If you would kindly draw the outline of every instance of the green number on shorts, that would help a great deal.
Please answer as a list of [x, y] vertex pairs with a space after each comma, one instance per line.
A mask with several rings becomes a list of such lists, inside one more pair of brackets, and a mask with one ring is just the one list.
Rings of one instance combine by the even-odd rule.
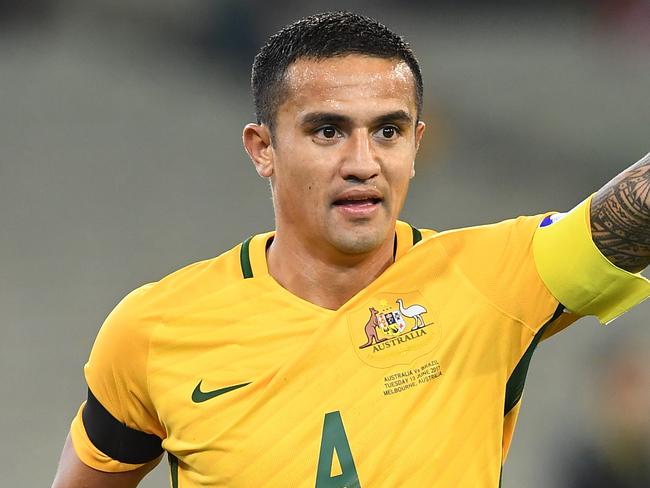
[[[325, 414], [316, 478], [316, 488], [360, 488], [360, 483], [339, 410]], [[335, 455], [339, 462], [335, 464]]]

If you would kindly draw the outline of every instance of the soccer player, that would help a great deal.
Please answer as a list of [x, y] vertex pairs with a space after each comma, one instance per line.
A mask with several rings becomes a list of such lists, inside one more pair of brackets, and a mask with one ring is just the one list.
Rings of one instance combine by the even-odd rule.
[[492, 225], [435, 233], [398, 221], [425, 126], [421, 119], [423, 85], [418, 64], [408, 44], [376, 21], [349, 13], [327, 13], [302, 19], [271, 37], [254, 61], [252, 83], [258, 121], [243, 128], [243, 143], [260, 176], [270, 180], [276, 219], [276, 231], [253, 236], [217, 258], [194, 264], [130, 293], [110, 314], [99, 333], [85, 369], [89, 395], [74, 420], [64, 448], [54, 487], [133, 487], [168, 452], [171, 487], [450, 487], [497, 488], [512, 436], [530, 357], [538, 342], [585, 315], [595, 315], [605, 324], [650, 295], [650, 283], [638, 273], [650, 263], [650, 157], [646, 156], [568, 213], [517, 218]]

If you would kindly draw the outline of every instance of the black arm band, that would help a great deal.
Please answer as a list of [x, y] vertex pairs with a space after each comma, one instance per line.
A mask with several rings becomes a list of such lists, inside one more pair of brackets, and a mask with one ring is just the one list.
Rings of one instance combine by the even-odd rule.
[[160, 456], [163, 452], [161, 440], [158, 436], [133, 429], [113, 417], [96, 398], [89, 388], [87, 400], [82, 413], [83, 425], [92, 444], [103, 453], [114, 460], [130, 464], [143, 464], [153, 460]]

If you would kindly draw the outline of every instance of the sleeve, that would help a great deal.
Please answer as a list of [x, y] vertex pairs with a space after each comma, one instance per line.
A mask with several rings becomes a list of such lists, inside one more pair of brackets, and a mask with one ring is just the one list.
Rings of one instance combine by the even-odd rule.
[[147, 313], [146, 296], [151, 285], [145, 285], [130, 294], [120, 302], [107, 318], [99, 332], [84, 370], [88, 389], [88, 397], [71, 424], [71, 437], [76, 452], [82, 462], [95, 469], [107, 472], [118, 472], [132, 470], [162, 455], [161, 439], [165, 437], [164, 429], [158, 419], [148, 391], [147, 370], [150, 336], [159, 321], [155, 315]]
[[[558, 306], [558, 301], [548, 290], [540, 278], [533, 258], [532, 243], [535, 230], [544, 216], [537, 215], [516, 218], [489, 225], [466, 228], [439, 234], [438, 239], [444, 246], [447, 252], [469, 281], [482, 295], [505, 315], [526, 326], [527, 332], [537, 333], [553, 315]], [[530, 337], [526, 332], [522, 341], [529, 341]]]
[[650, 282], [638, 273], [631, 273], [616, 266], [603, 255], [593, 241], [590, 228], [590, 197], [566, 214], [561, 214], [546, 218], [536, 231], [533, 240], [533, 249], [536, 266], [545, 285], [554, 297], [573, 313], [580, 315], [595, 315], [601, 323], [609, 323], [623, 313], [650, 296]]

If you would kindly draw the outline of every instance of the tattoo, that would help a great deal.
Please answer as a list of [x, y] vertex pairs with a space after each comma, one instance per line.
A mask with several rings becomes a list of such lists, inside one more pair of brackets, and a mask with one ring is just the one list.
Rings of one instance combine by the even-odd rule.
[[609, 182], [594, 195], [591, 204], [591, 228], [593, 240], [602, 253], [615, 265], [632, 272], [639, 272], [650, 264], [650, 153]]

